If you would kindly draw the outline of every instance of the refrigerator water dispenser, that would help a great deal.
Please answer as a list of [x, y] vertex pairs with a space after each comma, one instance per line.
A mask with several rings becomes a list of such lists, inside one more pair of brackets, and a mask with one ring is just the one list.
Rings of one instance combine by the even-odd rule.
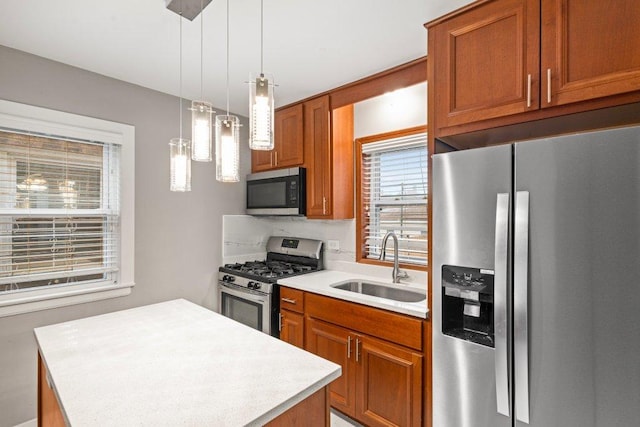
[[482, 269], [458, 266], [443, 265], [442, 270], [442, 332], [446, 335], [494, 348], [494, 318], [493, 314], [494, 294], [494, 274], [493, 270]]

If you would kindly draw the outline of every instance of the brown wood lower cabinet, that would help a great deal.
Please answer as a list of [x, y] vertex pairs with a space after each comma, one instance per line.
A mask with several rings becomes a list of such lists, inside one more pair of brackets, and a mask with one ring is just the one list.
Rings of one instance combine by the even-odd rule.
[[304, 315], [287, 310], [280, 310], [280, 339], [300, 348], [304, 348]]
[[[422, 426], [422, 413], [423, 357], [422, 353], [394, 343], [371, 336], [374, 331], [366, 331], [368, 334], [311, 317], [306, 310], [305, 327], [305, 349], [342, 366], [342, 376], [329, 385], [329, 395], [331, 406], [351, 417], [369, 426]], [[387, 312], [351, 303], [354, 308], [351, 313], [344, 316], [345, 324], [352, 324], [350, 317], [356, 318], [364, 316], [371, 320], [377, 311], [383, 314]], [[313, 313], [318, 313], [309, 299], [316, 299], [325, 306], [332, 299], [307, 294], [306, 307]], [[337, 305], [351, 304], [336, 300]], [[413, 322], [413, 318], [406, 321]]]

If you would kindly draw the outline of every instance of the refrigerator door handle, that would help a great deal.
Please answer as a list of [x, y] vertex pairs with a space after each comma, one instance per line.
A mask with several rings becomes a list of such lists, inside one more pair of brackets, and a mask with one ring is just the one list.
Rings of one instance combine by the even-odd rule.
[[514, 366], [515, 406], [516, 420], [529, 424], [529, 372], [528, 349], [528, 258], [529, 236], [529, 191], [517, 191], [515, 198], [514, 254]]
[[495, 236], [494, 285], [494, 326], [495, 346], [494, 350], [497, 412], [506, 416], [510, 416], [509, 385], [507, 331], [508, 326], [507, 321], [508, 246], [509, 230], [509, 201], [510, 195], [506, 193], [497, 193], [496, 212]]

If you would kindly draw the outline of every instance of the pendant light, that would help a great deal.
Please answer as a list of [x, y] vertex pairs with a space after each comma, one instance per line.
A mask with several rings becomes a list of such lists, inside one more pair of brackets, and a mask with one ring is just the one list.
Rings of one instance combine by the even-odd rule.
[[188, 139], [182, 138], [182, 7], [179, 14], [180, 26], [180, 42], [179, 87], [179, 118], [180, 126], [179, 133], [180, 137], [171, 139], [169, 144], [170, 148], [170, 191], [179, 192], [191, 191], [191, 143]]
[[260, 46], [261, 56], [260, 73], [256, 76], [252, 74], [249, 81], [250, 91], [249, 111], [250, 129], [250, 138], [249, 145], [252, 150], [273, 150], [274, 146], [273, 127], [274, 129], [274, 116], [273, 77], [264, 75], [263, 67], [263, 0], [261, 0], [261, 5]]
[[[213, 111], [211, 103], [204, 101], [198, 101], [194, 100], [190, 109], [192, 114], [192, 160], [197, 161], [212, 162], [212, 117]], [[200, 83], [201, 95], [200, 99], [203, 99], [203, 23], [204, 17], [203, 4], [203, 0], [201, 0], [200, 5], [201, 22], [200, 35], [200, 46], [201, 62], [200, 73], [201, 81]]]
[[226, 59], [227, 63], [226, 76], [226, 80], [227, 114], [216, 116], [216, 180], [223, 182], [239, 182], [239, 118], [229, 114], [229, 0], [226, 3], [227, 10], [226, 23]]

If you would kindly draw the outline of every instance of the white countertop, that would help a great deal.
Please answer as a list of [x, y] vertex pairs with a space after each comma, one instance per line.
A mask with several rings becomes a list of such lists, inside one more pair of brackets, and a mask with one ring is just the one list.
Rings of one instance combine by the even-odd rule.
[[378, 297], [332, 288], [330, 285], [349, 280], [361, 280], [379, 283], [392, 287], [397, 287], [402, 289], [415, 290], [426, 294], [426, 284], [412, 283], [400, 283], [394, 284], [390, 281], [382, 280], [378, 277], [349, 272], [332, 270], [323, 270], [321, 271], [277, 280], [281, 285], [301, 290], [384, 309], [421, 318], [427, 318], [428, 311], [426, 299], [420, 302], [413, 303], [396, 301]]
[[67, 422], [73, 426], [125, 426], [129, 425], [220, 426], [262, 425], [311, 395], [341, 375], [341, 368], [335, 364], [185, 300], [175, 300], [34, 329], [40, 351]]

